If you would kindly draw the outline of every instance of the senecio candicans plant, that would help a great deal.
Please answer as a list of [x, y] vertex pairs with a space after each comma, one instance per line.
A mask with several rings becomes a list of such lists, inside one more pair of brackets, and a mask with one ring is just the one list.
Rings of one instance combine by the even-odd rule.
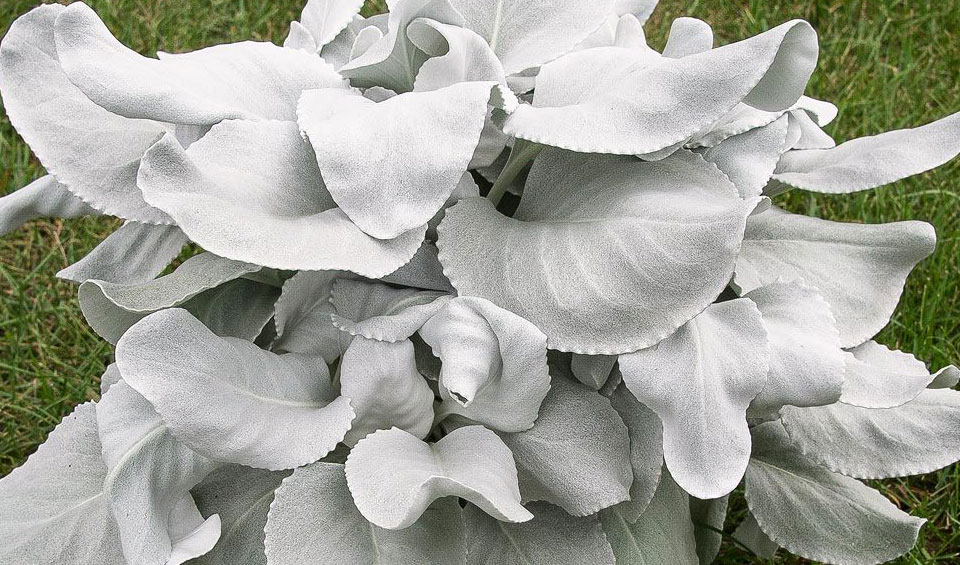
[[[836, 144], [821, 128], [838, 115], [834, 105], [802, 95], [818, 57], [817, 35], [805, 21], [791, 21], [750, 39], [716, 48], [709, 25], [688, 17], [674, 21], [663, 53], [648, 48], [642, 27], [654, 0], [393, 0], [389, 14], [363, 19], [360, 0], [309, 0], [283, 47], [248, 41], [148, 59], [122, 46], [84, 3], [42, 5], [14, 22], [0, 47], [0, 83], [6, 114], [50, 174], [0, 200], [0, 232], [39, 216], [112, 215], [127, 222], [60, 277], [79, 283], [79, 303], [90, 326], [117, 349], [103, 376], [101, 401], [79, 405], [24, 464], [0, 482], [0, 563], [131, 564], [483, 563], [707, 563], [716, 558], [730, 493], [742, 483], [749, 512], [733, 536], [762, 556], [781, 548], [813, 560], [870, 565], [909, 552], [923, 524], [859, 481], [926, 473], [960, 460], [960, 394], [956, 367], [931, 372], [922, 361], [871, 340], [889, 321], [910, 270], [936, 248], [933, 228], [918, 221], [866, 226], [822, 220], [777, 209], [776, 196], [793, 189], [833, 194], [867, 190], [941, 165], [960, 152], [960, 113], [929, 125]], [[189, 241], [204, 251], [160, 277]]]

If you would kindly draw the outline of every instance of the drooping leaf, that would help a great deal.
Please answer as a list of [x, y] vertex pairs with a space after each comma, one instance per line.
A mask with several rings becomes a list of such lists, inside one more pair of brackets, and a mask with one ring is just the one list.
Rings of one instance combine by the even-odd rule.
[[802, 283], [779, 281], [753, 290], [745, 296], [756, 304], [761, 314], [768, 337], [770, 352], [770, 370], [766, 385], [750, 406], [749, 416], [761, 417], [775, 412], [785, 405], [802, 406], [814, 406], [830, 404], [839, 399], [844, 382], [844, 353], [840, 347], [840, 337], [835, 319], [828, 304], [817, 290]]
[[550, 378], [547, 365], [546, 337], [533, 324], [481, 298], [471, 297], [458, 297], [452, 299], [420, 329], [420, 335], [442, 361], [439, 386], [442, 401], [441, 412], [459, 414], [502, 432], [517, 432], [530, 429], [538, 416], [541, 404], [550, 387]]
[[0, 237], [20, 228], [28, 222], [40, 218], [50, 217], [70, 219], [91, 215], [99, 215], [99, 212], [82, 201], [51, 175], [47, 175], [34, 181], [22, 188], [0, 198]]
[[628, 499], [632, 481], [630, 441], [627, 427], [606, 398], [584, 386], [561, 376], [555, 376], [533, 428], [520, 433], [502, 433], [501, 437], [515, 458], [524, 501], [546, 501], [561, 507], [573, 516], [587, 516]]
[[360, 441], [348, 456], [345, 468], [348, 483], [357, 507], [366, 519], [378, 526], [390, 530], [399, 530], [414, 524], [435, 499], [453, 495], [466, 499], [501, 521], [525, 522], [533, 517], [520, 503], [520, 494], [517, 484], [517, 469], [510, 451], [494, 433], [480, 426], [467, 426], [453, 431], [435, 444], [428, 444], [400, 429], [380, 430]]
[[88, 324], [102, 337], [114, 345], [127, 329], [145, 316], [158, 310], [180, 305], [203, 292], [252, 272], [259, 270], [257, 266], [225, 259], [210, 253], [203, 253], [187, 260], [169, 275], [140, 284], [119, 284], [97, 280], [88, 280], [80, 286], [79, 295], [80, 305]]
[[57, 273], [58, 278], [80, 283], [94, 279], [119, 284], [132, 284], [150, 281], [166, 268], [188, 242], [183, 232], [175, 226], [146, 224], [137, 222], [128, 222], [101, 242], [97, 247], [82, 259]]
[[876, 491], [851, 478], [834, 473], [809, 461], [791, 444], [780, 422], [768, 422], [754, 428], [754, 451], [745, 478], [745, 494], [750, 510], [764, 533], [776, 544], [799, 556], [814, 560], [849, 565], [869, 565], [894, 559], [910, 550], [916, 542], [919, 530], [925, 521], [905, 514]]
[[415, 522], [406, 528], [397, 530], [383, 529], [367, 521], [354, 504], [344, 471], [344, 465], [319, 462], [296, 470], [293, 475], [284, 480], [271, 507], [266, 527], [266, 550], [268, 565], [298, 565], [306, 563], [413, 563], [428, 565], [464, 565], [466, 554], [464, 528], [459, 505], [455, 499], [445, 498], [432, 503]]
[[146, 199], [173, 216], [191, 239], [207, 250], [227, 258], [280, 269], [331, 270], [349, 270], [374, 278], [391, 273], [409, 261], [421, 244], [426, 225], [392, 240], [377, 240], [361, 232], [335, 204], [325, 188], [310, 145], [302, 139], [294, 122], [223, 121], [185, 151], [168, 135], [152, 147], [141, 164], [138, 183]]
[[613, 12], [614, 0], [599, 0], [588, 2], [573, 0], [554, 1], [538, 0], [498, 0], [494, 2], [479, 0], [451, 0], [452, 4], [465, 18], [465, 27], [474, 31], [484, 38], [499, 58], [507, 74], [513, 74], [542, 65], [570, 51], [579, 43], [602, 25], [607, 16]]
[[449, 301], [450, 297], [446, 293], [407, 288], [396, 288], [378, 283], [342, 279], [335, 281], [330, 295], [336, 313], [332, 315], [333, 324], [342, 331], [354, 336], [359, 336], [380, 341], [395, 342], [409, 338]]
[[346, 398], [338, 397], [329, 377], [327, 367], [321, 358], [296, 354], [276, 355], [243, 340], [217, 337], [183, 309], [169, 309], [152, 314], [129, 329], [117, 345], [117, 363], [126, 381], [149, 400], [176, 438], [198, 452], [217, 460], [273, 470], [292, 468], [319, 460], [333, 449], [350, 427], [354, 414]]
[[264, 527], [267, 522], [267, 515], [276, 490], [289, 472], [276, 472], [236, 465], [224, 465], [209, 475], [192, 490], [198, 508], [207, 516], [219, 514], [223, 527], [223, 534], [212, 551], [197, 559], [196, 565], [266, 565], [267, 561], [264, 552]]
[[631, 158], [577, 154], [548, 149], [538, 157], [528, 178], [521, 203], [513, 219], [500, 215], [487, 200], [467, 199], [448, 210], [439, 230], [440, 259], [451, 282], [461, 294], [482, 297], [535, 323], [548, 337], [550, 348], [589, 354], [613, 354], [629, 352], [657, 343], [706, 307], [728, 283], [746, 219], [755, 204], [741, 200], [727, 178], [699, 156], [683, 151], [663, 161], [647, 163]]
[[630, 457], [633, 474], [633, 480], [630, 490], [630, 500], [620, 503], [617, 507], [619, 512], [632, 523], [636, 521], [650, 503], [660, 482], [664, 462], [663, 451], [663, 434], [661, 421], [655, 413], [636, 399], [623, 383], [619, 383], [610, 396], [611, 403], [627, 427], [630, 440]]
[[837, 322], [843, 347], [854, 347], [871, 338], [886, 325], [899, 300], [907, 276], [915, 265], [934, 251], [936, 239], [932, 225], [920, 222], [902, 222], [874, 225], [865, 225], [835, 222], [793, 214], [774, 208], [748, 218], [746, 234], [736, 268], [735, 283], [744, 293], [781, 279], [799, 280], [819, 290], [828, 303]]
[[842, 403], [806, 409], [792, 408], [784, 409], [782, 416], [783, 424], [792, 440], [806, 457], [834, 471], [856, 478], [875, 479], [915, 475], [932, 472], [960, 460], [960, 391], [931, 389], [920, 392], [918, 396], [901, 406], [885, 409], [862, 408]]
[[544, 503], [533, 503], [528, 506], [535, 517], [528, 522], [514, 524], [497, 520], [470, 503], [464, 508], [463, 515], [466, 530], [468, 554], [466, 562], [470, 565], [513, 565], [519, 563], [560, 563], [572, 565], [615, 565], [615, 558], [597, 516], [573, 517], [558, 507]]
[[353, 340], [343, 356], [340, 366], [341, 394], [348, 399], [357, 416], [343, 441], [348, 445], [352, 445], [374, 431], [396, 427], [408, 432], [420, 439], [425, 438], [433, 425], [434, 417], [433, 406], [434, 394], [418, 371], [415, 360], [413, 345], [408, 339], [391, 343], [358, 337]]
[[617, 506], [601, 511], [600, 516], [603, 528], [616, 556], [618, 565], [698, 565], [696, 538], [689, 505], [689, 497], [673, 480], [668, 471], [664, 469], [656, 494], [644, 512], [635, 522], [631, 522], [621, 511], [621, 507]]
[[319, 58], [298, 50], [285, 49], [269, 43], [248, 42], [220, 45], [189, 53], [166, 54], [158, 60], [143, 57], [117, 41], [96, 14], [83, 3], [73, 3], [56, 20], [56, 37], [57, 49], [64, 71], [72, 82], [91, 100], [112, 113], [130, 118], [142, 118], [175, 124], [212, 125], [228, 119], [295, 120], [296, 105], [302, 91], [315, 88], [342, 87], [345, 83], [332, 67]]
[[773, 177], [775, 184], [768, 188], [768, 192], [776, 194], [792, 187], [823, 193], [849, 193], [877, 187], [936, 168], [956, 157], [960, 150], [960, 112], [918, 128], [893, 131], [874, 136], [855, 139], [833, 148], [790, 151], [783, 156]]
[[136, 186], [137, 169], [141, 156], [164, 132], [163, 125], [154, 122], [127, 119], [110, 113], [88, 99], [64, 74], [54, 38], [55, 21], [67, 8], [57, 3], [38, 7], [13, 23], [0, 44], [0, 88], [6, 115], [49, 173], [80, 199], [101, 212], [131, 220], [156, 223], [171, 223], [168, 216], [146, 204]]
[[632, 63], [618, 56], [622, 60], [611, 69], [608, 52], [602, 48], [576, 52], [544, 66], [539, 74], [533, 105], [521, 105], [504, 122], [504, 133], [523, 139], [575, 151], [627, 155], [652, 153], [684, 141], [705, 130], [742, 102], [764, 111], [786, 110], [798, 100], [815, 66], [818, 50], [815, 32], [804, 21], [792, 21], [747, 40], [679, 59], [642, 56]]
[[637, 399], [655, 412], [663, 423], [663, 445], [665, 462], [675, 480], [687, 492], [700, 498], [716, 498], [729, 493], [738, 485], [749, 460], [751, 440], [746, 418], [747, 406], [765, 386], [770, 365], [766, 331], [758, 308], [750, 300], [740, 299], [712, 305], [655, 347], [620, 356], [619, 365], [626, 386]]
[[488, 82], [468, 82], [428, 92], [410, 92], [376, 103], [349, 90], [333, 89], [309, 91], [301, 98], [298, 111], [300, 128], [308, 137], [314, 149], [325, 184], [335, 202], [348, 217], [367, 234], [380, 239], [394, 238], [426, 224], [440, 209], [456, 187], [469, 164], [479, 141], [492, 85]]
[[845, 354], [845, 369], [842, 394], [838, 400], [844, 403], [865, 408], [882, 409], [900, 406], [914, 399], [936, 379], [937, 375], [930, 373], [924, 363], [912, 355], [901, 351], [891, 349], [874, 341], [868, 341]]
[[0, 557], [6, 565], [35, 565], [39, 563], [123, 563], [123, 557], [118, 530], [103, 492], [103, 485], [107, 470], [101, 456], [101, 446], [97, 430], [96, 407], [91, 402], [79, 406], [63, 420], [25, 464], [0, 480]]
[[[188, 491], [217, 467], [217, 463], [191, 450], [175, 438], [147, 400], [122, 380], [110, 388], [97, 407], [97, 423], [104, 461], [107, 469], [102, 488], [119, 529], [124, 556], [127, 562], [148, 565], [165, 565], [175, 552], [188, 553], [189, 546], [205, 537], [205, 531], [197, 532], [201, 539], [192, 541], [191, 531], [204, 524]], [[210, 526], [215, 526], [213, 542], [221, 535], [219, 517], [213, 514]]]

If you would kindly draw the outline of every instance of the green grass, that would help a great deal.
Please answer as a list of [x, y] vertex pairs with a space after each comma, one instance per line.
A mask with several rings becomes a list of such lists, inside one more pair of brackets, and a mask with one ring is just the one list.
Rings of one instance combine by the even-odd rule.
[[[960, 0], [820, 0], [816, 2], [749, 0], [722, 2], [664, 0], [647, 28], [651, 44], [662, 48], [671, 19], [682, 14], [699, 17], [713, 24], [721, 44], [746, 37], [793, 18], [807, 18], [821, 34], [821, 64], [807, 92], [838, 104], [841, 115], [827, 130], [840, 141], [897, 128], [923, 124], [960, 109]], [[75, 300], [75, 286], [55, 280], [55, 272], [82, 257], [118, 224], [114, 219], [84, 219], [73, 221], [39, 221], [0, 240], [0, 477], [22, 462], [76, 403], [97, 398], [98, 378], [112, 351], [85, 326]], [[909, 351], [936, 367], [960, 360], [960, 190], [956, 184], [960, 163], [954, 162], [935, 172], [866, 193], [843, 196], [788, 194], [781, 202], [791, 210], [836, 220], [874, 223], [923, 218], [937, 227], [940, 241], [936, 254], [920, 265], [910, 278], [898, 313], [879, 339], [886, 344]], [[289, 21], [297, 16], [302, 0], [88, 0], [120, 40], [140, 52], [179, 51], [248, 38], [281, 42]], [[927, 476], [877, 484], [902, 509], [929, 519], [916, 550], [897, 562], [907, 564], [957, 563], [960, 559], [960, 468], [955, 466]], [[0, 194], [9, 193], [41, 174], [38, 164], [0, 112]], [[0, 8], [0, 30], [35, 4], [25, 0], [5, 0]], [[720, 563], [751, 563], [753, 558], [725, 540]], [[743, 513], [742, 497], [734, 497], [733, 515]], [[780, 555], [775, 563], [796, 563], [802, 560]], [[737, 523], [731, 518], [727, 530]]]

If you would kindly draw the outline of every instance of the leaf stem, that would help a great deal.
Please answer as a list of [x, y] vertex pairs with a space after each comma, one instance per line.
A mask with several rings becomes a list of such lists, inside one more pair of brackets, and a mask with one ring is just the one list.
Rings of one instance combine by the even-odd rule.
[[495, 206], [499, 204], [507, 190], [513, 182], [538, 155], [544, 149], [543, 145], [521, 139], [517, 139], [512, 149], [506, 165], [488, 193], [487, 197]]

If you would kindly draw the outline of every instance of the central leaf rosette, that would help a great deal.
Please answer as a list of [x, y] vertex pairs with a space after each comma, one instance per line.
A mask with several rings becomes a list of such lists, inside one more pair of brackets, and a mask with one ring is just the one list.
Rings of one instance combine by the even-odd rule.
[[[834, 105], [803, 96], [818, 57], [817, 36], [806, 22], [791, 21], [750, 39], [715, 48], [711, 27], [695, 18], [677, 19], [662, 53], [647, 46], [642, 26], [655, 1], [396, 0], [389, 14], [362, 19], [358, 0], [310, 0], [283, 46], [246, 42], [148, 59], [122, 46], [83, 3], [40, 6], [13, 24], [0, 49], [0, 86], [8, 116], [51, 175], [0, 201], [0, 230], [39, 215], [111, 214], [129, 221], [86, 259], [61, 275], [79, 282], [82, 311], [97, 334], [116, 345], [116, 362], [103, 377], [103, 398], [66, 419], [25, 468], [75, 478], [57, 501], [32, 506], [24, 471], [0, 481], [0, 540], [39, 539], [90, 504], [101, 535], [71, 552], [95, 562], [178, 564], [198, 556], [210, 563], [473, 562], [588, 562], [707, 562], [715, 557], [729, 494], [744, 480], [750, 511], [737, 536], [759, 551], [774, 544], [819, 561], [868, 564], [900, 555], [914, 543], [920, 524], [853, 478], [880, 478], [936, 469], [960, 457], [954, 433], [960, 405], [953, 366], [933, 374], [914, 357], [870, 341], [889, 321], [909, 271], [936, 247], [931, 227], [915, 221], [871, 226], [830, 222], [781, 211], [770, 200], [793, 187], [830, 194], [871, 188], [938, 166], [960, 152], [957, 115], [926, 126], [840, 144], [821, 129], [838, 115]], [[59, 543], [28, 542], [1, 555], [52, 563]], [[159, 277], [188, 240], [204, 250]]]

